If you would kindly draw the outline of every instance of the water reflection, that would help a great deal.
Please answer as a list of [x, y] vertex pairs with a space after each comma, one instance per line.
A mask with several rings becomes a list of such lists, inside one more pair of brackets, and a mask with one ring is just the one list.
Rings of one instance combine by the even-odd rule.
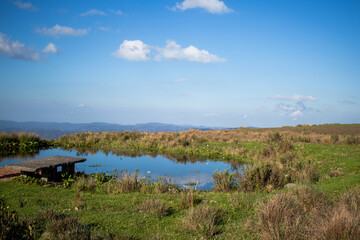
[[125, 169], [134, 174], [135, 169], [139, 169], [139, 177], [149, 176], [153, 181], [157, 181], [159, 177], [165, 177], [169, 179], [172, 184], [176, 184], [184, 188], [194, 187], [198, 189], [211, 189], [213, 182], [212, 174], [216, 170], [221, 171], [228, 169], [232, 172], [241, 171], [241, 164], [234, 162], [212, 161], [204, 159], [197, 160], [184, 156], [172, 155], [168, 154], [164, 155], [160, 155], [152, 153], [119, 152], [87, 150], [85, 151], [57, 149], [50, 149], [46, 150], [42, 150], [38, 153], [15, 155], [3, 158], [0, 164], [2, 166], [18, 162], [57, 155], [70, 156], [76, 157], [76, 156], [88, 158], [86, 162], [76, 164], [76, 171], [88, 173], [93, 173], [106, 172], [110, 173], [115, 171]]
[[15, 159], [15, 160], [17, 159], [26, 161], [27, 160], [30, 158], [32, 158], [33, 159], [38, 157], [40, 153], [40, 151], [36, 151], [38, 152], [26, 153], [19, 153], [7, 155], [0, 155], [0, 164], [4, 159], [8, 160]]

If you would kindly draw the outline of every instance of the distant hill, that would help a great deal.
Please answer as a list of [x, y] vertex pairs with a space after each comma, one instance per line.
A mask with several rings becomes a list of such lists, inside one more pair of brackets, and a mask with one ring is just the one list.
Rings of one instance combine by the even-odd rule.
[[0, 131], [5, 132], [19, 132], [23, 131], [32, 132], [36, 133], [45, 138], [52, 139], [57, 138], [63, 135], [80, 132], [96, 131], [122, 131], [155, 132], [169, 132], [182, 131], [190, 129], [208, 130], [213, 129], [230, 129], [228, 128], [196, 126], [186, 125], [181, 125], [158, 123], [147, 123], [131, 125], [125, 125], [109, 123], [98, 122], [90, 123], [71, 123], [63, 122], [65, 123], [49, 122], [18, 122], [12, 121], [0, 120]]

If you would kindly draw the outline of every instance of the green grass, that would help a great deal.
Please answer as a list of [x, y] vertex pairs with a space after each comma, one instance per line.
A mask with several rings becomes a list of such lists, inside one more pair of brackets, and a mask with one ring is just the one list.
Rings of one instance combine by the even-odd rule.
[[[360, 146], [324, 144], [305, 144], [297, 148], [305, 147], [300, 152], [304, 159], [313, 159], [317, 163], [321, 176], [320, 182], [315, 185], [322, 190], [329, 193], [336, 193], [353, 188], [356, 185], [360, 184]], [[340, 171], [343, 175], [335, 177], [330, 177], [329, 174], [334, 171]]]
[[[197, 235], [195, 232], [183, 226], [189, 209], [180, 209], [180, 193], [172, 194], [152, 194], [132, 193], [115, 195], [82, 193], [81, 197], [82, 207], [75, 211], [77, 194], [74, 190], [40, 187], [42, 186], [27, 185], [11, 182], [0, 182], [0, 196], [4, 196], [5, 201], [9, 205], [11, 209], [16, 209], [22, 218], [27, 219], [31, 219], [36, 215], [47, 210], [53, 209], [58, 213], [62, 213], [79, 218], [82, 224], [94, 226], [104, 232], [109, 232], [121, 237], [132, 237], [136, 239], [151, 239], [155, 238], [170, 239], [194, 239]], [[209, 206], [219, 208], [224, 214], [225, 222], [222, 226], [225, 235], [230, 233], [226, 231], [233, 228], [234, 221], [240, 223], [253, 214], [253, 208], [239, 209], [233, 209], [228, 199], [236, 193], [196, 192], [197, 196], [201, 202], [197, 206]], [[170, 215], [159, 217], [155, 214], [139, 210], [139, 207], [147, 201], [152, 199], [159, 200], [170, 208]], [[255, 195], [246, 195], [250, 202], [261, 198], [266, 194], [260, 193]], [[20, 208], [18, 199], [23, 199], [25, 202], [24, 206]], [[243, 233], [240, 232], [235, 235], [241, 237]]]
[[[75, 185], [70, 190], [59, 187], [45, 187], [17, 182], [0, 182], [0, 192], [10, 209], [17, 211], [21, 219], [31, 221], [40, 213], [53, 209], [58, 214], [64, 214], [77, 218], [83, 225], [91, 227], [93, 232], [103, 236], [114, 234], [119, 239], [197, 239], [204, 238], [227, 239], [260, 239], [266, 231], [257, 229], [252, 232], [251, 227], [261, 227], [259, 217], [262, 211], [261, 206], [267, 206], [271, 210], [276, 201], [290, 201], [296, 205], [301, 197], [294, 195], [296, 191], [282, 187], [286, 179], [280, 185], [269, 188], [266, 182], [263, 188], [243, 189], [236, 187], [222, 188], [217, 191], [195, 191], [191, 193], [174, 191], [160, 194], [150, 191], [152, 193], [143, 193], [139, 191], [127, 193], [120, 193], [100, 191], [91, 192], [79, 192]], [[162, 134], [122, 133], [83, 133], [64, 137], [58, 144], [88, 151], [96, 151], [100, 149], [107, 152], [111, 151], [117, 154], [136, 154], [147, 153], [156, 154], [161, 153], [171, 158], [179, 158], [185, 161], [193, 161], [210, 158], [238, 163], [242, 161], [257, 162], [261, 169], [261, 163], [271, 162], [270, 171], [284, 169], [287, 174], [297, 172], [297, 163], [306, 168], [309, 161], [315, 164], [320, 177], [318, 182], [307, 182], [301, 193], [306, 197], [308, 186], [316, 189], [309, 191], [316, 196], [324, 195], [335, 206], [343, 193], [360, 186], [360, 145], [347, 143], [347, 134], [357, 137], [359, 125], [335, 125], [287, 127], [267, 130], [259, 129], [244, 129], [220, 132], [214, 131], [206, 138], [192, 132]], [[339, 134], [342, 140], [332, 144], [330, 134]], [[229, 177], [218, 174], [219, 183], [231, 182]], [[216, 212], [216, 221], [209, 221], [215, 216], [207, 213]], [[271, 218], [272, 211], [262, 213]], [[280, 194], [289, 194], [281, 199]], [[302, 187], [304, 183], [294, 182]], [[218, 134], [223, 137], [216, 140]], [[324, 210], [324, 214], [330, 214], [333, 209], [329, 213]], [[305, 219], [311, 219], [307, 214]], [[203, 228], [194, 226], [200, 224]], [[355, 224], [355, 230], [360, 227]], [[277, 137], [276, 131], [281, 133]], [[295, 161], [290, 160], [293, 155]], [[226, 134], [235, 134], [230, 137]]]
[[[90, 193], [79, 193], [74, 189], [66, 189], [50, 187], [44, 187], [13, 182], [0, 182], [0, 196], [3, 196], [10, 209], [17, 210], [22, 219], [32, 219], [38, 214], [47, 210], [53, 209], [58, 213], [63, 213], [78, 218], [83, 225], [92, 226], [92, 230], [104, 235], [111, 233], [121, 238], [134, 239], [195, 239], [204, 236], [210, 236], [184, 224], [188, 221], [190, 208], [184, 208], [181, 193], [150, 194], [137, 192], [112, 195], [104, 192]], [[320, 174], [320, 181], [310, 185], [328, 194], [330, 198], [336, 201], [341, 193], [360, 185], [360, 147], [352, 145], [333, 144], [296, 143], [290, 153], [295, 153], [304, 161], [312, 160], [316, 163]], [[253, 192], [219, 192], [213, 191], [195, 192], [197, 200], [193, 207], [207, 206], [215, 208], [219, 211], [221, 219], [218, 226], [219, 232], [212, 237], [219, 239], [259, 239], [259, 235], [246, 227], [249, 220], [256, 221], [257, 207], [259, 203], [289, 189], [280, 189], [280, 190]], [[165, 215], [154, 214], [151, 209], [147, 212], [140, 209], [148, 200], [155, 200], [163, 203], [165, 207], [169, 209], [169, 213]], [[249, 146], [250, 150], [256, 149], [261, 152], [267, 144], [256, 145], [252, 143], [241, 143], [242, 146]], [[330, 177], [332, 171], [341, 171], [341, 176]]]

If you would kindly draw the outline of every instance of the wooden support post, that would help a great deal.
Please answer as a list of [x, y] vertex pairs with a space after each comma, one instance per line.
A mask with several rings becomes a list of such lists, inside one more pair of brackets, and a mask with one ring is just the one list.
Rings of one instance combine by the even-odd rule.
[[67, 173], [71, 175], [75, 173], [75, 163], [68, 163], [70, 164], [62, 165], [62, 172], [64, 173], [68, 172]]
[[47, 182], [50, 180], [55, 180], [57, 177], [57, 169], [58, 168], [50, 166], [52, 167], [42, 169], [41, 175], [41, 179]]

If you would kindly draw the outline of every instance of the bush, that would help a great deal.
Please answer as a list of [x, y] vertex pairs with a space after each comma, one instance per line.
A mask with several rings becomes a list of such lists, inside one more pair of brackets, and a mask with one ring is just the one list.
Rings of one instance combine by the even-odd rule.
[[346, 140], [346, 144], [351, 145], [359, 145], [360, 143], [360, 137], [358, 136], [347, 136]]
[[239, 183], [240, 189], [247, 191], [251, 191], [260, 190], [267, 188], [269, 190], [282, 188], [286, 183], [286, 170], [282, 164], [274, 161], [257, 161], [254, 165], [248, 166], [243, 168], [242, 175], [239, 176]]
[[221, 221], [220, 215], [218, 210], [215, 208], [208, 206], [198, 206], [200, 207], [190, 209], [185, 219], [185, 226], [189, 229], [194, 231], [200, 235], [203, 239], [208, 239], [212, 237], [216, 234], [220, 232], [220, 227], [219, 225]]
[[294, 149], [294, 147], [290, 142], [286, 141], [280, 141], [278, 145], [279, 152], [281, 153], [285, 153], [290, 151]]
[[331, 143], [337, 143], [339, 140], [339, 135], [337, 134], [332, 134], [330, 139], [331, 141]]
[[270, 132], [268, 136], [268, 141], [271, 142], [278, 142], [282, 141], [282, 135], [278, 132], [273, 132], [275, 133]]

